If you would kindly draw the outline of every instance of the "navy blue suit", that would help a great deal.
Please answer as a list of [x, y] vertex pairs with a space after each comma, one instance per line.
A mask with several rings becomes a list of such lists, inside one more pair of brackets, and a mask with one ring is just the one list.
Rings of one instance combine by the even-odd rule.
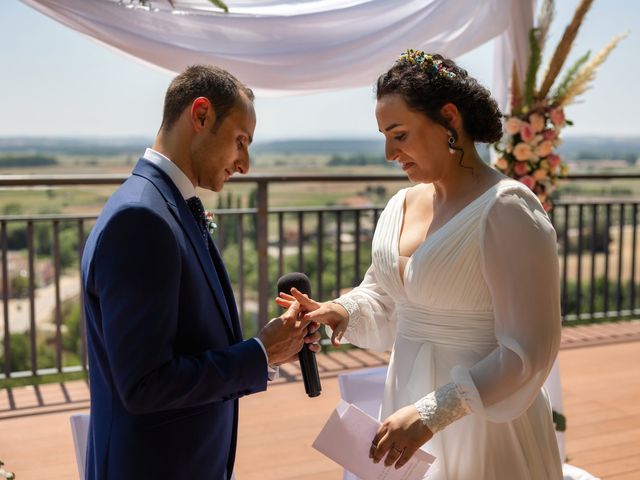
[[187, 204], [169, 177], [151, 162], [141, 158], [130, 177], [109, 199], [88, 238], [83, 256], [82, 267], [90, 371], [91, 415], [87, 457], [87, 480], [190, 479], [226, 479], [230, 477], [235, 457], [239, 397], [267, 389], [267, 363], [263, 350], [255, 340], [242, 341], [241, 329], [230, 283], [219, 253], [209, 237], [207, 245]]

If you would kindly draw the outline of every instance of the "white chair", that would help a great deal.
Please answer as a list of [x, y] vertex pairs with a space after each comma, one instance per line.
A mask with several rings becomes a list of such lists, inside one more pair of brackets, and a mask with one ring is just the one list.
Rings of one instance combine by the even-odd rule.
[[[545, 390], [547, 391], [552, 408], [556, 412], [562, 414], [564, 413], [563, 400], [560, 376], [559, 360], [557, 358], [544, 385]], [[561, 460], [564, 463], [566, 456], [564, 432], [555, 431]]]
[[90, 418], [90, 414], [75, 414], [70, 417], [70, 421], [75, 452], [79, 476], [80, 480], [84, 480], [85, 476], [86, 453]]

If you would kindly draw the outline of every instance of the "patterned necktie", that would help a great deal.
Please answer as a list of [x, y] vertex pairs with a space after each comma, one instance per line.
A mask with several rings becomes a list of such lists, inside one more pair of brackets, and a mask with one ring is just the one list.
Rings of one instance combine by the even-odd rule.
[[205, 215], [205, 211], [203, 205], [201, 201], [196, 195], [187, 199], [186, 202], [190, 209], [201, 231], [204, 240], [206, 245], [208, 246], [208, 237], [207, 224]]

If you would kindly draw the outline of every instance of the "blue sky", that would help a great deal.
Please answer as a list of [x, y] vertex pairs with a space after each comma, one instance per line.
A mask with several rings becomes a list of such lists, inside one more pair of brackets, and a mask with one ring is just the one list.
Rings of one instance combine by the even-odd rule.
[[[40, 14], [16, 0], [0, 0], [0, 136], [153, 136], [159, 126], [164, 92], [172, 76], [140, 63], [75, 32]], [[629, 37], [622, 42], [599, 71], [591, 89], [575, 104], [567, 108], [567, 116], [576, 123], [565, 132], [572, 135], [640, 136], [640, 123], [637, 118], [640, 107], [640, 61], [639, 27], [640, 23], [640, 3], [635, 0], [596, 0], [574, 45], [570, 60], [589, 50], [594, 54], [617, 33], [630, 31]], [[330, 93], [274, 98], [258, 97], [256, 103], [258, 119], [256, 141], [290, 138], [356, 137], [374, 137], [378, 135], [374, 114], [375, 103], [371, 87]], [[489, 43], [458, 58], [458, 62], [489, 88], [492, 83], [493, 45]], [[554, 47], [578, 4], [578, 0], [559, 0], [549, 46]], [[546, 59], [552, 54], [547, 47]]]

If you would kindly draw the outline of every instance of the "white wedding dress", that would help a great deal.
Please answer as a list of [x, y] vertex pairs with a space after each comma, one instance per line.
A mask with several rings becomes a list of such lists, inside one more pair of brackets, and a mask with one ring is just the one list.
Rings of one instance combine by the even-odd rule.
[[535, 195], [522, 184], [513, 180], [502, 180], [473, 201], [442, 227], [428, 237], [409, 258], [401, 278], [398, 246], [407, 189], [399, 191], [388, 203], [379, 220], [372, 244], [372, 263], [361, 285], [337, 300], [351, 315], [344, 339], [360, 347], [392, 351], [380, 416], [382, 420], [402, 407], [413, 404], [444, 385], [453, 383], [471, 413], [459, 419], [447, 419], [447, 404], [437, 406], [438, 422], [446, 424], [423, 448], [438, 458], [425, 478], [432, 480], [548, 480], [563, 479], [549, 401], [541, 388], [557, 354], [560, 337], [559, 281], [555, 231]]

